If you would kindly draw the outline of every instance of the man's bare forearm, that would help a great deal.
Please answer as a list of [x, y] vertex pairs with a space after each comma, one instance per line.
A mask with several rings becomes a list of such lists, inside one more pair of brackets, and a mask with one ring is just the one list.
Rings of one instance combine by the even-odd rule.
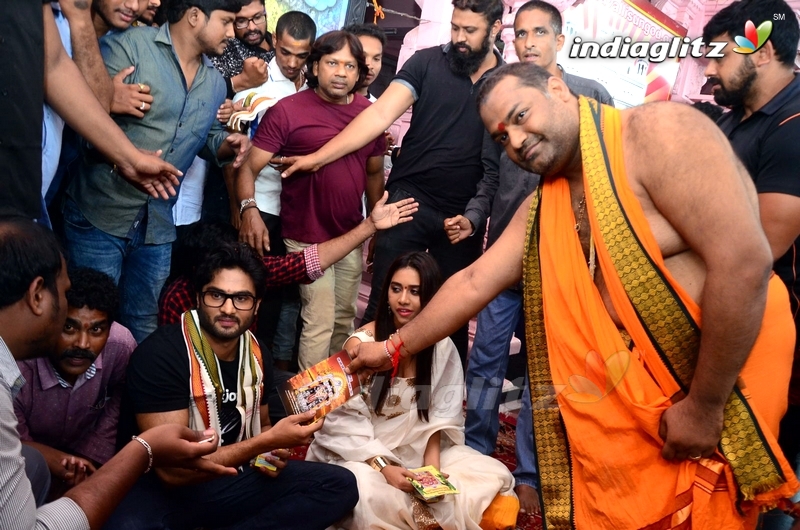
[[367, 216], [372, 211], [375, 205], [382, 197], [384, 193], [384, 186], [385, 188], [383, 168], [381, 163], [380, 171], [368, 174], [366, 188], [367, 210]]
[[254, 146], [250, 150], [249, 156], [234, 174], [234, 185], [236, 192], [236, 200], [239, 202], [255, 196], [255, 182], [258, 175], [270, 161], [273, 157], [274, 153], [264, 151]]
[[100, 104], [73, 61], [68, 57], [62, 45], [50, 6], [43, 6], [45, 34], [45, 99], [72, 128], [110, 159], [115, 162], [133, 160], [138, 154], [137, 150]]
[[356, 227], [343, 235], [322, 243], [318, 245], [318, 253], [321, 269], [324, 270], [339, 261], [369, 238], [377, 232], [374, 224], [369, 217]]
[[361, 112], [346, 128], [331, 140], [316, 153], [321, 164], [325, 165], [361, 148], [380, 135], [414, 103], [413, 96], [408, 88], [398, 83], [390, 83], [381, 98]]
[[99, 48], [98, 37], [94, 28], [88, 6], [89, 1], [74, 1], [75, 8], [68, 16], [73, 54], [73, 60], [99, 102], [106, 112], [110, 111], [114, 90], [112, 81], [108, 73]]
[[316, 153], [320, 158], [320, 163], [324, 165], [332, 162], [363, 147], [373, 140], [385, 130], [391, 122], [384, 126], [382, 116], [375, 110], [374, 104], [360, 113], [350, 124], [326, 144]]
[[99, 529], [112, 513], [118, 503], [132, 487], [135, 482], [146, 469], [149, 461], [146, 449], [139, 442], [131, 441], [118, 454], [95, 472], [90, 479], [81, 483], [68, 491], [64, 496], [75, 501], [85, 514], [92, 529]]
[[251, 198], [255, 196], [255, 174], [247, 161], [234, 174], [233, 182], [235, 190], [235, 195], [237, 203], [242, 201], [247, 198]]
[[404, 350], [414, 354], [448, 336], [458, 329], [505, 289], [517, 283], [522, 276], [522, 260], [526, 231], [526, 221], [530, 203], [530, 195], [520, 206], [506, 229], [497, 241], [474, 263], [450, 277], [437, 292], [420, 314], [402, 328], [401, 335], [404, 345]]
[[420, 314], [402, 328], [401, 335], [404, 344], [403, 353], [407, 352], [414, 354], [452, 334], [479, 312], [497, 293], [492, 294], [478, 285], [477, 277], [473, 270], [467, 268], [460, 271], [449, 278], [437, 292], [433, 298]]
[[744, 259], [731, 270], [709, 270], [702, 293], [702, 333], [698, 360], [689, 393], [690, 397], [702, 405], [721, 409], [725, 404], [750, 353], [760, 330], [765, 308], [771, 265], [768, 259], [759, 259], [760, 255], [750, 253], [752, 259]]
[[[250, 461], [258, 455], [282, 447], [267, 430], [256, 436], [233, 444], [218, 447], [216, 451], [206, 458], [223, 466], [236, 468], [249, 465]], [[173, 487], [200, 483], [215, 479], [218, 475], [176, 468], [157, 469], [159, 476], [164, 483]]]
[[226, 141], [223, 141], [220, 145], [218, 149], [216, 154], [217, 160], [222, 161], [232, 160], [238, 153], [232, 145]]

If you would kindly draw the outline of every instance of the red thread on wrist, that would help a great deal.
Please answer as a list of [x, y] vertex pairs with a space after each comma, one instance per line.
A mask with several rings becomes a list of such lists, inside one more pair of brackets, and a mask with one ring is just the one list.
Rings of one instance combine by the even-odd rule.
[[392, 365], [392, 370], [391, 377], [394, 378], [398, 373], [400, 357], [400, 353], [399, 349], [395, 349], [391, 357]]
[[[398, 329], [396, 332], [390, 335], [389, 340], [391, 342], [393, 347], [399, 352], [404, 345], [404, 340], [400, 337]], [[396, 344], [392, 338], [394, 336], [398, 337], [399, 343], [400, 344]]]
[[[393, 333], [385, 342], [385, 351], [390, 358], [392, 363], [392, 370], [391, 377], [393, 378], [397, 375], [399, 368], [399, 362], [401, 357], [400, 352], [400, 348], [402, 345], [402, 338], [400, 346], [397, 346], [392, 339]], [[391, 344], [393, 352], [390, 352], [386, 343]]]

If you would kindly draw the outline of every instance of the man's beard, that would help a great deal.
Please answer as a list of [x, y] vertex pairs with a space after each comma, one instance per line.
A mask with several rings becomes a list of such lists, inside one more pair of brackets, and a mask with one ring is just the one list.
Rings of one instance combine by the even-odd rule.
[[[241, 41], [242, 42], [250, 46], [260, 46], [262, 42], [263, 42], [265, 38], [265, 34], [259, 30], [255, 30], [253, 31], [249, 31], [242, 36]], [[251, 42], [248, 38], [255, 35], [259, 35], [259, 39], [255, 42]]]
[[719, 105], [727, 107], [741, 106], [749, 95], [753, 85], [757, 77], [757, 70], [749, 57], [745, 57], [743, 63], [737, 71], [735, 76], [729, 83], [732, 88], [725, 88], [718, 78], [711, 78], [715, 81], [719, 88], [713, 93], [715, 102]]
[[214, 43], [207, 41], [205, 32], [201, 32], [197, 39], [203, 53], [209, 57], [217, 57], [222, 55], [227, 47], [230, 46], [230, 40], [226, 39], [224, 43], [218, 42]]
[[479, 50], [475, 51], [471, 50], [465, 52], [461, 52], [456, 48], [461, 47], [466, 47], [466, 44], [459, 43], [455, 44], [451, 43], [451, 47], [448, 51], [447, 56], [451, 71], [457, 75], [470, 76], [476, 72], [485, 58], [491, 50], [491, 32], [487, 31], [487, 35]]
[[151, 16], [151, 12], [149, 10], [145, 10], [144, 12], [139, 18], [140, 21], [143, 22], [148, 25], [152, 25], [154, 21], [155, 15]]
[[216, 328], [214, 320], [202, 310], [198, 310], [198, 315], [202, 331], [219, 340], [229, 340], [237, 338], [243, 334], [252, 324], [255, 318], [255, 315], [245, 321], [237, 316], [232, 317], [239, 325], [235, 328], [229, 329], [224, 331]]

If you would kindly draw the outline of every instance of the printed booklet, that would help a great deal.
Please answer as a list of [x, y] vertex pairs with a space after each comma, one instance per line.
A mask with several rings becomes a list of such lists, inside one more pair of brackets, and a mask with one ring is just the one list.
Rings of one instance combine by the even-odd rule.
[[315, 422], [343, 404], [353, 396], [360, 394], [361, 386], [358, 376], [345, 373], [345, 369], [350, 363], [351, 359], [346, 351], [343, 350], [289, 379], [279, 389], [279, 394], [286, 410], [287, 414], [298, 414], [313, 409], [317, 411], [313, 421]]
[[417, 475], [416, 479], [408, 479], [415, 489], [415, 495], [428, 503], [432, 503], [440, 501], [443, 495], [459, 493], [457, 489], [444, 477], [442, 473], [433, 466], [428, 466], [408, 470]]

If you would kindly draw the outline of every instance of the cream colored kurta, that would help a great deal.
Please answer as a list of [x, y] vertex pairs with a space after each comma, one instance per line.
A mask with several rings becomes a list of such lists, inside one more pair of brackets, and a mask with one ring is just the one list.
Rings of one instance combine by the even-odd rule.
[[478, 530], [483, 513], [498, 493], [513, 496], [514, 479], [503, 464], [464, 445], [464, 418], [462, 408], [464, 392], [464, 381], [460, 358], [452, 341], [448, 337], [435, 345], [432, 372], [429, 423], [419, 420], [416, 405], [416, 393], [413, 379], [395, 378], [380, 416], [368, 404], [370, 400], [368, 395], [356, 397], [327, 416], [323, 428], [317, 432], [307, 454], [307, 460], [333, 463], [350, 469], [357, 478], [360, 498], [352, 517], [341, 522], [341, 527], [349, 529], [368, 529], [399, 530], [416, 529], [411, 496], [388, 484], [381, 473], [364, 462], [376, 456], [383, 456], [408, 468], [422, 467], [426, 442], [435, 432], [441, 432], [440, 466], [460, 493], [447, 496], [440, 502], [429, 505], [430, 511], [444, 530]]

